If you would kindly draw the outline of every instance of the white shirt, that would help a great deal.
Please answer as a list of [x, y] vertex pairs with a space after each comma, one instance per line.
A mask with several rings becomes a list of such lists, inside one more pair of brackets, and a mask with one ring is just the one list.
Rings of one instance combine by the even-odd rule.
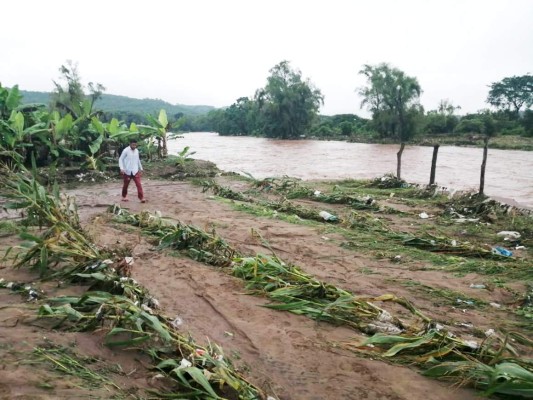
[[129, 146], [122, 151], [119, 160], [119, 166], [120, 170], [123, 170], [126, 175], [136, 175], [138, 172], [143, 170], [140, 159], [139, 152], [137, 149], [133, 149]]

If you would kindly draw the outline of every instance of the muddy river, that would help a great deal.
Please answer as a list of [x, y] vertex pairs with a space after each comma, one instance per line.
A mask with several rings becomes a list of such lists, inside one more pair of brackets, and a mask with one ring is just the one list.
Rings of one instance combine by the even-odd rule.
[[[241, 173], [246, 172], [257, 178], [261, 178], [286, 175], [307, 180], [321, 179], [372, 178], [396, 171], [396, 155], [399, 145], [364, 144], [335, 141], [321, 141], [311, 140], [289, 141], [247, 137], [225, 137], [209, 132], [185, 134], [169, 143], [169, 152], [175, 154], [190, 145], [190, 151], [197, 152], [191, 157], [212, 161], [222, 170]], [[515, 202], [524, 207], [533, 208], [533, 152], [508, 150], [489, 149], [486, 172], [485, 193], [490, 196], [510, 203]], [[455, 190], [476, 190], [479, 185], [479, 178], [483, 150], [479, 148], [440, 146], [436, 174], [436, 184]], [[429, 178], [433, 147], [407, 146], [402, 156], [402, 178], [410, 182], [429, 183]]]

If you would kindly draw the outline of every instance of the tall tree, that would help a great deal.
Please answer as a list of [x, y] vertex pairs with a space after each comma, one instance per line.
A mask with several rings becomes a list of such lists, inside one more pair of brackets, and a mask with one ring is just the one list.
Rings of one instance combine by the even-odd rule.
[[533, 76], [528, 74], [521, 76], [517, 76], [507, 77], [500, 81], [492, 83], [490, 86], [490, 90], [486, 102], [497, 108], [511, 112], [518, 116], [522, 108], [529, 109], [533, 104]]
[[59, 82], [53, 81], [55, 88], [51, 95], [51, 108], [59, 111], [63, 114], [70, 113], [76, 119], [85, 116], [89, 116], [92, 112], [95, 101], [98, 100], [106, 89], [102, 84], [98, 83], [89, 82], [89, 95], [86, 95], [84, 89], [78, 70], [78, 64], [68, 59], [65, 66], [64, 64], [59, 68], [60, 74]]
[[301, 72], [291, 68], [288, 61], [282, 61], [270, 70], [271, 75], [267, 79], [267, 85], [256, 92], [255, 99], [259, 108], [259, 115], [261, 127], [266, 136], [285, 139], [298, 137], [307, 133], [313, 121], [317, 117], [319, 108], [323, 101], [322, 93], [308, 80], [303, 80]]
[[76, 118], [80, 112], [85, 95], [78, 70], [78, 65], [71, 60], [67, 60], [66, 65], [63, 65], [59, 68], [60, 76], [58, 81], [53, 81], [55, 88], [51, 95], [51, 108], [53, 109], [60, 110], [64, 114], [69, 113]]
[[373, 119], [384, 134], [391, 134], [400, 141], [400, 149], [397, 155], [397, 178], [401, 179], [401, 159], [405, 144], [414, 134], [416, 130], [416, 117], [421, 109], [419, 102], [421, 88], [416, 78], [408, 76], [402, 71], [385, 63], [374, 66], [366, 64], [359, 73], [367, 77], [367, 86], [360, 88], [359, 93], [363, 98], [361, 107], [366, 106], [372, 113]]

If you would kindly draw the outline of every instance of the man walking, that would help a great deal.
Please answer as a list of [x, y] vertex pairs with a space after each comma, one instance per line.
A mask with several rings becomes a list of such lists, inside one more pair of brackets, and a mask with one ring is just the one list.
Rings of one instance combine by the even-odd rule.
[[143, 169], [141, 163], [138, 149], [137, 148], [137, 140], [132, 139], [129, 146], [123, 150], [119, 158], [119, 164], [120, 172], [123, 177], [122, 201], [128, 201], [127, 194], [129, 183], [133, 179], [137, 188], [138, 197], [141, 203], [145, 203], [142, 185], [141, 184], [141, 177]]

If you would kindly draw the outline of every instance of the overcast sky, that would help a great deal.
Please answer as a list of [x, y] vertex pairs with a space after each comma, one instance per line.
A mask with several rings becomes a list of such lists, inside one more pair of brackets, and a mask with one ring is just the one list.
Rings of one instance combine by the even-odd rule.
[[473, 112], [486, 107], [487, 85], [508, 76], [533, 73], [533, 0], [527, 0], [350, 0], [126, 0], [61, 1], [57, 0], [21, 0], [2, 2], [2, 22], [0, 32], [0, 84], [9, 87], [17, 83], [24, 90], [51, 91], [60, 66], [68, 60], [76, 61], [84, 85], [90, 81], [101, 83], [107, 88], [106, 93], [141, 98], [159, 98], [174, 104], [228, 106], [240, 97], [252, 97], [257, 89], [265, 86], [270, 68], [286, 59], [326, 96], [322, 114], [357, 113], [364, 116], [355, 90], [366, 82], [358, 72], [364, 64], [387, 62], [419, 80], [423, 91], [421, 101], [426, 110], [435, 109], [440, 99], [447, 99], [462, 107], [462, 113]]

